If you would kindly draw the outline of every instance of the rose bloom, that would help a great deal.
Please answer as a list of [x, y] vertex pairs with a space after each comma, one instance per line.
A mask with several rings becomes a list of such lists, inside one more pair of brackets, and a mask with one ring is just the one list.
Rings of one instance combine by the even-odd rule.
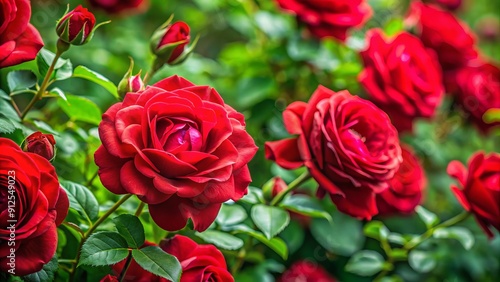
[[308, 102], [295, 102], [289, 105], [283, 114], [285, 126], [288, 132], [299, 136], [274, 142], [267, 142], [265, 146], [266, 158], [274, 161], [283, 168], [292, 169], [305, 165], [314, 179], [319, 183], [319, 195], [328, 193], [339, 210], [354, 217], [369, 219], [377, 213], [375, 194], [381, 192], [389, 187], [388, 181], [393, 178], [401, 162], [401, 151], [397, 132], [386, 114], [370, 102], [352, 95], [347, 91], [335, 92], [320, 85]]
[[363, 25], [371, 15], [371, 9], [364, 0], [276, 0], [281, 8], [296, 15], [298, 21], [304, 23], [312, 34], [318, 38], [333, 37], [343, 41], [347, 38], [347, 31], [351, 28]]
[[419, 205], [422, 199], [422, 192], [426, 185], [426, 179], [424, 171], [417, 157], [412, 153], [408, 147], [402, 145], [402, 155], [403, 161], [393, 179], [390, 180], [389, 184], [389, 188], [376, 196], [377, 206], [380, 215], [407, 214], [412, 213], [417, 205]]
[[148, 87], [144, 91], [127, 93], [123, 101], [112, 106], [104, 113], [99, 132], [102, 144], [95, 154], [95, 161], [99, 168], [99, 176], [104, 186], [115, 194], [134, 194], [149, 205], [149, 211], [154, 221], [161, 227], [169, 231], [182, 229], [190, 217], [193, 222], [195, 230], [202, 231], [209, 227], [217, 215], [222, 203], [230, 199], [237, 200], [246, 194], [251, 179], [247, 164], [258, 150], [251, 136], [246, 132], [244, 116], [225, 104], [215, 89], [207, 86], [197, 86], [179, 76], [172, 76]]
[[[60, 186], [54, 168], [48, 160], [36, 154], [22, 151], [20, 147], [10, 139], [0, 138], [0, 272], [8, 272], [10, 268], [15, 268], [15, 275], [22, 276], [36, 272], [42, 269], [43, 265], [49, 262], [55, 254], [57, 246], [57, 226], [61, 224], [68, 212], [69, 204], [67, 194]], [[12, 267], [11, 260], [8, 256], [12, 256], [13, 252], [16, 259]], [[15, 240], [11, 240], [14, 230], [15, 232]], [[16, 222], [8, 222], [13, 219]]]
[[278, 278], [277, 282], [335, 282], [336, 280], [322, 267], [316, 263], [311, 261], [301, 260], [303, 261], [298, 261], [293, 264]]
[[0, 18], [0, 68], [12, 66], [35, 59], [38, 52], [44, 45], [41, 37], [36, 28], [29, 23], [31, 15], [31, 8], [29, 0], [0, 0], [0, 10], [2, 14]]
[[438, 4], [442, 7], [452, 11], [458, 9], [462, 4], [463, 0], [434, 0], [434, 2]]
[[56, 142], [52, 134], [44, 134], [38, 131], [30, 135], [26, 138], [24, 151], [32, 152], [41, 156], [50, 161], [54, 158], [55, 154], [55, 146]]
[[464, 165], [458, 161], [452, 161], [448, 166], [448, 174], [457, 180], [459, 185], [452, 185], [451, 188], [458, 200], [465, 210], [472, 213], [482, 228], [489, 237], [493, 237], [493, 233], [490, 229], [492, 227], [500, 231], [500, 154], [494, 153], [486, 155], [482, 152], [477, 152], [469, 159], [468, 170]]
[[469, 119], [474, 122], [480, 130], [486, 133], [495, 126], [499, 126], [500, 122], [491, 123], [487, 123], [483, 120], [483, 116], [490, 108], [500, 108], [500, 68], [492, 64], [483, 62], [478, 60], [469, 64], [469, 66], [462, 68], [456, 72], [453, 83], [456, 85], [456, 97], [459, 104], [461, 105], [465, 112], [469, 114]]
[[475, 38], [465, 23], [463, 23], [450, 12], [442, 10], [432, 5], [427, 5], [416, 1], [412, 3], [411, 10], [408, 20], [410, 23], [416, 20], [416, 31], [425, 46], [436, 51], [441, 66], [444, 71], [452, 70], [465, 65], [471, 60], [476, 58], [478, 54], [475, 48]]
[[367, 36], [369, 44], [367, 49], [361, 53], [365, 68], [358, 78], [369, 95], [372, 102], [386, 112], [391, 118], [393, 124], [400, 131], [411, 131], [413, 127], [413, 119], [421, 117], [429, 118], [433, 116], [443, 97], [444, 91], [442, 84], [440, 67], [432, 50], [427, 50], [418, 38], [406, 32], [402, 32], [390, 39], [385, 38], [381, 30], [376, 29], [368, 32]]
[[149, 5], [149, 0], [89, 0], [89, 3], [94, 7], [101, 9], [107, 13], [112, 14], [119, 14], [125, 12], [140, 13], [145, 11]]
[[[173, 238], [165, 239], [159, 245], [161, 249], [177, 258], [181, 264], [182, 268], [182, 274], [180, 282], [230, 282], [235, 280], [228, 271], [225, 259], [221, 252], [214, 245], [200, 245], [188, 237], [176, 234]], [[144, 282], [167, 282], [168, 280], [153, 274], [145, 270], [134, 261], [133, 259], [123, 281]], [[125, 264], [124, 260], [112, 266], [112, 270], [116, 275], [120, 275]], [[143, 247], [148, 246], [153, 246], [154, 243], [146, 242]]]

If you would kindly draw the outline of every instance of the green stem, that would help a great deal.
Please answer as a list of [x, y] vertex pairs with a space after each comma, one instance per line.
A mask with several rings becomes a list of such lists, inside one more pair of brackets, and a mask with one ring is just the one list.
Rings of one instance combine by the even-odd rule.
[[27, 114], [30, 110], [43, 96], [49, 84], [49, 82], [58, 60], [62, 54], [63, 52], [64, 51], [57, 50], [54, 58], [50, 66], [38, 91], [23, 111], [20, 116], [21, 120], [24, 120]]
[[274, 206], [280, 203], [286, 195], [295, 189], [300, 185], [309, 179], [311, 176], [308, 171], [306, 171], [288, 185], [287, 189], [278, 194], [271, 202], [269, 205]]
[[148, 85], [147, 84], [149, 81], [160, 68], [164, 65], [163, 61], [162, 61], [157, 58], [156, 57], [150, 69], [146, 75], [145, 76], [143, 80], [144, 85]]
[[142, 201], [141, 201], [135, 213], [135, 216], [138, 217], [139, 217], [143, 210], [145, 206], [145, 203]]
[[94, 174], [92, 176], [87, 182], [85, 186], [87, 187], [91, 186], [93, 182], [97, 176], [98, 174], [98, 170], [96, 170]]
[[76, 260], [72, 259], [58, 259], [58, 263], [65, 263], [72, 264], [76, 263]]
[[94, 223], [84, 235], [77, 250], [78, 252], [73, 265], [70, 272], [70, 281], [74, 281], [77, 267], [80, 259], [81, 254], [81, 250], [83, 245], [87, 239], [99, 225], [105, 221], [113, 212], [117, 210], [120, 205], [122, 204], [132, 196], [132, 194], [128, 194], [124, 196], [118, 201], [101, 217]]
[[234, 277], [238, 273], [239, 269], [243, 266], [247, 252], [252, 246], [253, 244], [253, 237], [249, 237], [244, 247], [237, 253], [236, 260], [234, 264], [231, 268], [231, 273]]
[[127, 259], [123, 268], [120, 274], [118, 279], [120, 282], [124, 281], [125, 276], [128, 269], [129, 268], [132, 261], [132, 254], [130, 250], [129, 252], [129, 256], [128, 254]]
[[466, 219], [470, 216], [470, 212], [464, 211], [463, 212], [429, 229], [424, 233], [417, 237], [413, 239], [409, 242], [404, 245], [403, 248], [409, 251], [413, 249], [422, 243], [433, 235], [436, 230], [454, 225], [465, 220]]

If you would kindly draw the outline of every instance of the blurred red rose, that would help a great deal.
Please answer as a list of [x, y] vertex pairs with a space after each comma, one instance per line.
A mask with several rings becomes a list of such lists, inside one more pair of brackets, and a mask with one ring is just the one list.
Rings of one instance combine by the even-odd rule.
[[95, 16], [85, 8], [79, 5], [74, 10], [70, 11], [63, 16], [58, 22], [56, 27], [56, 31], [60, 39], [65, 42], [69, 44], [77, 45], [81, 45], [86, 43], [90, 40], [90, 36], [94, 28], [96, 21]]
[[180, 235], [175, 235], [174, 237], [164, 240], [160, 243], [160, 247], [166, 252], [176, 257], [182, 265], [182, 271], [181, 282], [204, 282], [208, 281], [219, 282], [230, 282], [235, 280], [228, 271], [225, 259], [221, 252], [214, 245], [199, 245], [194, 241], [188, 237]]
[[190, 41], [190, 27], [184, 22], [180, 21], [172, 24], [167, 24], [164, 28], [160, 27], [160, 29], [155, 32], [151, 39], [151, 49], [153, 53], [157, 56], [162, 59], [163, 63], [171, 64], [183, 55], [185, 48]]
[[463, 0], [435, 0], [433, 1], [442, 7], [452, 11], [458, 9], [462, 4]]
[[[36, 272], [42, 269], [43, 265], [49, 262], [55, 254], [57, 246], [57, 226], [61, 224], [68, 212], [69, 202], [66, 192], [60, 187], [55, 170], [48, 160], [36, 154], [22, 151], [20, 147], [9, 139], [0, 138], [0, 208], [0, 266], [0, 272], [8, 272], [10, 268], [15, 268], [15, 275], [22, 276]], [[12, 232], [15, 232], [15, 241], [10, 240]], [[13, 255], [15, 257], [13, 267], [10, 263]], [[16, 205], [11, 205], [13, 200]], [[15, 248], [15, 252], [10, 251]]]
[[413, 130], [413, 119], [421, 117], [429, 118], [433, 116], [443, 97], [444, 93], [441, 70], [433, 51], [426, 49], [418, 38], [406, 32], [401, 33], [390, 39], [386, 39], [379, 29], [368, 31], [367, 36], [369, 43], [367, 49], [361, 53], [365, 68], [358, 78], [369, 95], [371, 101], [387, 113], [391, 118], [393, 124], [400, 131]]
[[297, 16], [298, 21], [304, 23], [312, 34], [318, 38], [333, 37], [343, 41], [347, 38], [347, 33], [348, 29], [359, 26], [365, 23], [371, 15], [371, 9], [364, 0], [276, 0], [283, 9], [289, 11]]
[[408, 214], [412, 213], [417, 205], [419, 205], [422, 199], [422, 193], [426, 183], [426, 179], [424, 171], [420, 164], [418, 159], [406, 146], [402, 146], [402, 155], [403, 161], [398, 171], [394, 177], [389, 183], [390, 184], [389, 188], [376, 196], [377, 202], [377, 206], [380, 215], [404, 214]]
[[451, 188], [458, 200], [465, 209], [473, 214], [480, 225], [488, 236], [492, 238], [493, 234], [490, 228], [495, 228], [500, 232], [500, 154], [494, 153], [486, 155], [482, 152], [478, 152], [469, 159], [468, 170], [463, 164], [458, 161], [452, 161], [448, 166], [447, 173], [459, 182], [459, 186], [452, 185]]
[[495, 108], [500, 108], [500, 69], [496, 66], [492, 64], [480, 61], [476, 61], [457, 71], [453, 81], [456, 88], [456, 97], [458, 102], [469, 116], [469, 117], [483, 132], [487, 132], [492, 128], [500, 125], [500, 122], [492, 123], [487, 123], [483, 120], [483, 116], [488, 109]]
[[451, 12], [445, 11], [432, 5], [428, 5], [418, 2], [412, 2], [411, 11], [408, 20], [409, 22], [416, 21], [416, 31], [425, 46], [436, 51], [442, 68], [445, 72], [465, 65], [471, 60], [476, 58], [478, 54], [475, 48], [475, 39], [472, 33], [467, 26], [454, 16]]
[[55, 146], [56, 142], [52, 134], [44, 134], [40, 132], [35, 132], [26, 138], [24, 150], [30, 152], [37, 154], [41, 156], [50, 161], [54, 158], [55, 152]]
[[0, 0], [0, 10], [2, 14], [0, 18], [0, 68], [12, 66], [35, 59], [38, 52], [44, 45], [41, 37], [36, 28], [29, 23], [31, 15], [31, 8], [29, 0]]
[[311, 261], [301, 260], [303, 261], [298, 261], [293, 264], [278, 278], [278, 282], [334, 282], [336, 281], [326, 270], [316, 263]]
[[102, 10], [110, 14], [119, 14], [123, 12], [140, 13], [146, 10], [149, 5], [149, 0], [89, 0], [89, 2], [92, 6]]
[[251, 136], [246, 132], [244, 116], [225, 104], [215, 89], [207, 86], [197, 86], [179, 76], [172, 76], [157, 83], [138, 93], [130, 92], [126, 94], [123, 101], [112, 106], [104, 113], [102, 122], [99, 126], [99, 132], [103, 145], [95, 152], [95, 161], [99, 168], [99, 175], [104, 186], [116, 194], [134, 194], [149, 205], [149, 210], [154, 221], [161, 227], [167, 230], [178, 230], [183, 228], [190, 217], [196, 230], [203, 231], [214, 221], [222, 203], [230, 199], [237, 200], [246, 194], [251, 179], [247, 164], [258, 150]]
[[311, 175], [319, 183], [319, 194], [329, 193], [333, 201], [339, 210], [355, 217], [369, 219], [377, 213], [375, 194], [381, 192], [388, 187], [388, 181], [392, 179], [399, 167], [401, 161], [401, 151], [397, 132], [386, 114], [370, 102], [352, 95], [347, 91], [335, 92], [320, 85], [310, 99], [309, 103], [301, 102], [295, 102], [289, 105], [283, 114], [285, 126], [289, 133], [298, 135], [298, 137], [271, 142], [266, 142], [265, 147], [266, 158], [275, 161], [279, 165], [287, 169], [295, 169], [303, 165], [307, 167]]

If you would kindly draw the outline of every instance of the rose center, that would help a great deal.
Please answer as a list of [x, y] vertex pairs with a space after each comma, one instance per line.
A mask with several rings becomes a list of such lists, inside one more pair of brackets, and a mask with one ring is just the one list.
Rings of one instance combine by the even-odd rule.
[[185, 150], [194, 151], [200, 151], [202, 147], [201, 133], [196, 129], [186, 124], [182, 126], [175, 128], [168, 138], [166, 142], [164, 147], [166, 151], [171, 151], [176, 149], [182, 146]]

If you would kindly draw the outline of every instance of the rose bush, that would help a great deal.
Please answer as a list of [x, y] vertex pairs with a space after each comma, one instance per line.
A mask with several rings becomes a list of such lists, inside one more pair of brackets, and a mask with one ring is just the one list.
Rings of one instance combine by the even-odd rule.
[[487, 155], [482, 152], [478, 152], [469, 159], [468, 168], [458, 161], [452, 161], [448, 166], [447, 170], [449, 175], [457, 180], [459, 185], [452, 185], [451, 189], [464, 209], [472, 213], [482, 228], [489, 237], [493, 237], [492, 227], [500, 231], [500, 155], [496, 153], [492, 153]]
[[188, 219], [192, 219], [195, 230], [204, 231], [215, 219], [222, 203], [230, 199], [239, 200], [247, 191], [247, 187], [251, 180], [247, 165], [257, 149], [252, 138], [245, 130], [244, 116], [227, 106], [215, 89], [207, 86], [197, 86], [180, 77], [173, 76], [148, 87], [143, 92], [127, 93], [123, 101], [112, 106], [104, 114], [99, 129], [102, 146], [95, 152], [95, 161], [99, 168], [99, 175], [104, 186], [115, 194], [134, 194], [149, 205], [151, 216], [159, 226], [167, 230], [177, 230], [184, 227]]
[[[68, 212], [69, 202], [66, 193], [60, 186], [53, 166], [45, 158], [34, 153], [23, 152], [19, 146], [9, 139], [0, 138], [0, 251], [0, 271], [5, 272], [13, 268], [16, 275], [27, 275], [41, 270], [43, 266], [51, 260], [56, 251], [58, 238], [57, 231], [57, 226], [61, 224]], [[11, 253], [15, 253], [13, 267], [9, 265]], [[12, 232], [15, 232], [14, 240], [10, 240]]]
[[365, 23], [371, 15], [371, 10], [367, 3], [363, 0], [343, 0], [339, 1], [331, 0], [315, 0], [311, 1], [305, 0], [276, 0], [281, 8], [296, 15], [298, 20], [306, 25], [309, 31], [318, 38], [333, 37], [343, 41], [347, 38], [347, 33], [350, 28], [356, 27]]
[[288, 169], [294, 169], [305, 165], [314, 179], [318, 182], [320, 193], [328, 193], [339, 210], [355, 217], [370, 219], [377, 211], [375, 200], [375, 194], [381, 192], [389, 187], [388, 181], [392, 178], [398, 169], [401, 162], [401, 151], [397, 132], [386, 114], [370, 102], [352, 95], [347, 91], [335, 92], [324, 87], [320, 86], [313, 94], [308, 103], [302, 102], [295, 102], [289, 105], [283, 113], [283, 117], [286, 129], [289, 133], [299, 135], [297, 137], [266, 143], [265, 148], [267, 158]]
[[431, 118], [443, 99], [444, 90], [442, 85], [441, 70], [432, 50], [427, 50], [418, 38], [405, 32], [400, 33], [390, 39], [386, 39], [381, 30], [372, 30], [367, 33], [368, 48], [361, 53], [365, 68], [358, 78], [372, 101], [389, 115], [395, 127], [400, 131], [412, 130], [414, 119], [420, 117]]
[[0, 68], [11, 66], [35, 59], [38, 52], [44, 45], [41, 36], [34, 26], [29, 23], [31, 15], [31, 8], [29, 0], [0, 0], [0, 12], [2, 16], [0, 18]]
[[402, 155], [403, 161], [393, 179], [390, 180], [389, 188], [377, 195], [376, 199], [377, 203], [377, 207], [380, 215], [407, 214], [412, 213], [417, 205], [421, 204], [423, 191], [426, 184], [426, 180], [425, 173], [417, 158], [407, 146], [402, 146]]

